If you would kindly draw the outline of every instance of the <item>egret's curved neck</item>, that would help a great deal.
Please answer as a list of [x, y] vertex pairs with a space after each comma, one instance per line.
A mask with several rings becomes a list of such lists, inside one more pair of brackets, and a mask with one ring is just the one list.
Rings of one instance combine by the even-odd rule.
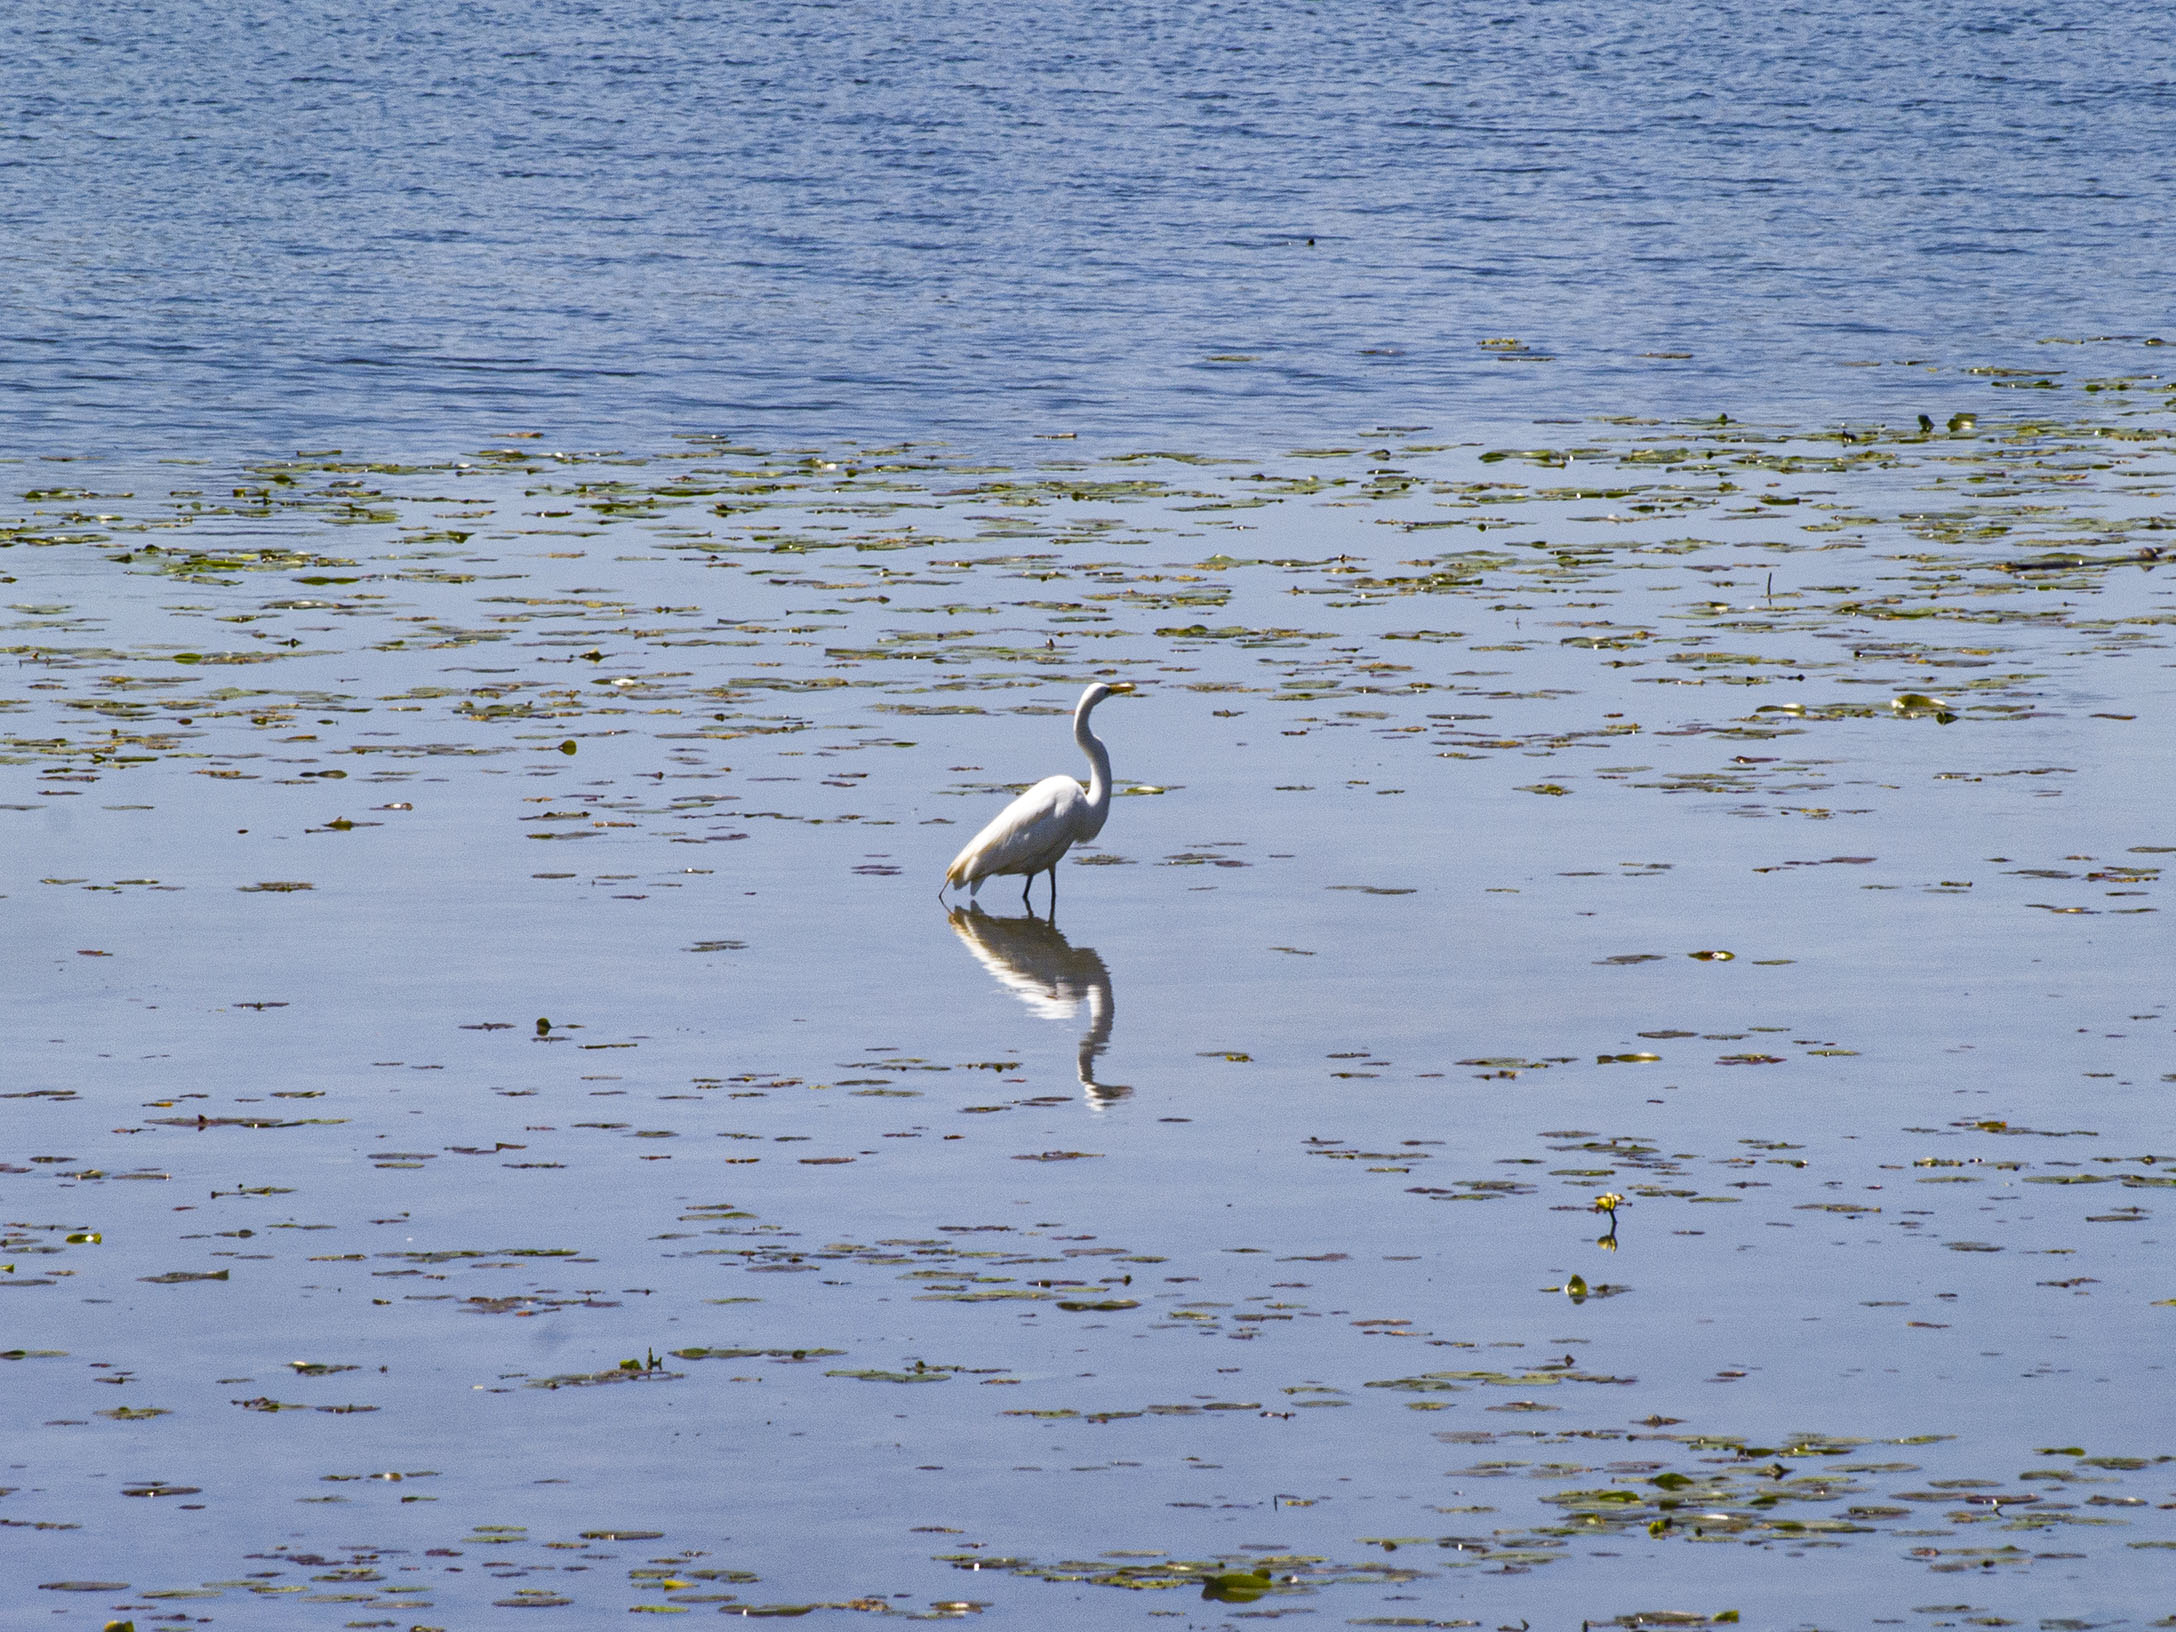
[[1074, 712], [1074, 734], [1076, 743], [1089, 761], [1091, 772], [1087, 793], [1092, 825], [1082, 838], [1091, 838], [1099, 831], [1107, 812], [1111, 791], [1109, 757], [1106, 747], [1090, 728], [1089, 717], [1094, 703], [1084, 701]]

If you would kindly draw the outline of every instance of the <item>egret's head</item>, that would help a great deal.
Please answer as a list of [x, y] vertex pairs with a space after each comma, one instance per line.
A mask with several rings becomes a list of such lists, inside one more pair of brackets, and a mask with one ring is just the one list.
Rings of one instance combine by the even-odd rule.
[[1085, 689], [1076, 707], [1076, 713], [1083, 715], [1109, 696], [1133, 692], [1136, 688], [1132, 682], [1094, 682]]

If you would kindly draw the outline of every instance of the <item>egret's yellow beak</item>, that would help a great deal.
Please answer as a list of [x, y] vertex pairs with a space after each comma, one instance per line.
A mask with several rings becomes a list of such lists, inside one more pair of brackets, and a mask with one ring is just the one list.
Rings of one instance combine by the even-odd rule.
[[1114, 682], [1109, 684], [1108, 689], [1114, 693], [1132, 693], [1137, 689], [1133, 682]]

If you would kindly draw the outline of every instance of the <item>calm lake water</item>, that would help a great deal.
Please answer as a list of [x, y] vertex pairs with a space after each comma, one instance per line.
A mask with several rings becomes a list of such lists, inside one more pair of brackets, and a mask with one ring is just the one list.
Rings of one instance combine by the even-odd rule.
[[1807, 422], [1982, 406], [1969, 366], [2070, 367], [2044, 340], [2168, 329], [2176, 266], [2168, 202], [2176, 156], [2176, 17], [2163, 5], [1602, 4], [1234, 6], [748, 5], [100, 5], [23, 0], [0, 69], [0, 400], [16, 450], [287, 454], [303, 446], [436, 458], [508, 429], [539, 428], [583, 446], [653, 446], [672, 431], [931, 438], [1017, 455], [1029, 433], [1076, 431], [1093, 443], [1268, 450], [1413, 421], [1440, 425], [1615, 412], [1787, 413]]
[[[0, 903], [10, 950], [0, 1111], [0, 1622], [260, 1628], [606, 1626], [638, 1613], [965, 1619], [992, 1626], [1754, 1626], [2157, 1625], [2176, 1608], [2176, 1435], [2162, 1190], [2176, 1183], [2166, 919], [2176, 407], [2165, 362], [2169, 20], [2145, 9], [1214, 12], [774, 9], [116, 10], [42, 6], [18, 19], [5, 176]], [[1137, 684], [1098, 712], [1120, 793], [1044, 919], [997, 882], [973, 911], [933, 899], [945, 862], [1018, 785], [1078, 766], [1065, 715], [1093, 678]]]

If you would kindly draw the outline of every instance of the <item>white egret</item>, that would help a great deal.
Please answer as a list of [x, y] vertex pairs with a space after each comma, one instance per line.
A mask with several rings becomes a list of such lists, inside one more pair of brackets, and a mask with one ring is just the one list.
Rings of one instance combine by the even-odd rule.
[[971, 840], [947, 868], [946, 887], [965, 885], [973, 898], [984, 879], [994, 875], [1025, 875], [1023, 902], [1028, 905], [1034, 876], [1048, 871], [1051, 879], [1051, 906], [1054, 913], [1056, 866], [1074, 844], [1094, 839], [1106, 821], [1111, 793], [1108, 751], [1089, 728], [1089, 714], [1107, 696], [1134, 691], [1132, 683], [1091, 684], [1080, 697], [1073, 714], [1073, 737], [1090, 763], [1091, 777], [1085, 789], [1073, 777], [1061, 774], [1044, 779], [1020, 794]]

